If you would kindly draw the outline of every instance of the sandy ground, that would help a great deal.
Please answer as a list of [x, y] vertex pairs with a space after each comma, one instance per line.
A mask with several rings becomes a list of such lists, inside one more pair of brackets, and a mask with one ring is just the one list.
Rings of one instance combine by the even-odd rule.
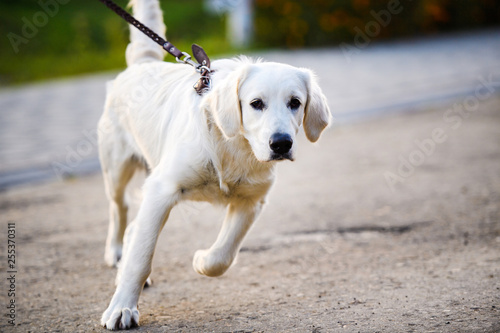
[[[155, 257], [152, 287], [144, 291], [139, 302], [141, 316], [139, 332], [500, 332], [500, 98], [491, 97], [461, 121], [447, 122], [443, 119], [446, 108], [417, 113], [408, 112], [362, 122], [334, 126], [314, 148], [302, 139], [297, 161], [279, 165], [279, 178], [269, 198], [269, 204], [246, 240], [236, 264], [220, 279], [198, 276], [190, 266], [195, 250], [208, 247], [215, 239], [223, 214], [221, 209], [202, 204], [183, 204], [174, 210], [161, 236]], [[19, 188], [0, 193], [2, 291], [0, 297], [2, 313], [0, 332], [104, 332], [98, 321], [113, 294], [115, 270], [106, 267], [103, 260], [104, 242], [107, 229], [107, 203], [100, 175]], [[8, 301], [7, 222], [15, 224], [16, 259], [15, 302], [17, 327], [8, 326]], [[391, 188], [386, 180], [387, 171], [397, 176], [401, 158], [417, 162], [412, 171], [400, 169], [404, 176]], [[419, 153], [415, 140], [428, 143], [436, 127], [443, 129], [433, 150]], [[138, 203], [137, 191], [131, 191], [132, 201]]]

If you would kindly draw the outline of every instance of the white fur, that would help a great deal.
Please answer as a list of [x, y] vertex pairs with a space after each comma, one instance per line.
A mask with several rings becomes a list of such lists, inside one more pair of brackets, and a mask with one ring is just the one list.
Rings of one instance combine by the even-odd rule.
[[[228, 206], [226, 217], [216, 241], [209, 249], [196, 251], [192, 265], [198, 273], [210, 276], [219, 276], [229, 268], [238, 253], [242, 240], [261, 210], [274, 179], [275, 160], [270, 147], [270, 137], [276, 133], [287, 133], [294, 142], [287, 159], [294, 160], [295, 137], [302, 122], [307, 138], [314, 143], [332, 119], [326, 101], [311, 72], [283, 64], [254, 62], [247, 58], [219, 60], [212, 63], [212, 89], [200, 98], [192, 88], [199, 76], [190, 66], [159, 61], [162, 56], [162, 49], [132, 28], [131, 42], [127, 49], [128, 68], [109, 84], [104, 112], [99, 123], [99, 140], [100, 156], [107, 193], [110, 203], [110, 222], [104, 260], [111, 266], [116, 266], [122, 255], [122, 247], [127, 221], [127, 208], [124, 191], [136, 168], [147, 167], [148, 173], [143, 190], [143, 200], [136, 218], [127, 229], [124, 250], [120, 265], [116, 291], [100, 322], [109, 329], [126, 329], [139, 323], [137, 304], [140, 293], [151, 271], [151, 264], [156, 242], [172, 208], [181, 200], [207, 201]], [[161, 12], [157, 0], [132, 1], [136, 17], [146, 25], [164, 31]], [[249, 104], [258, 97], [266, 104], [264, 110], [256, 110]], [[301, 101], [301, 106], [293, 111], [288, 105], [292, 96]]]

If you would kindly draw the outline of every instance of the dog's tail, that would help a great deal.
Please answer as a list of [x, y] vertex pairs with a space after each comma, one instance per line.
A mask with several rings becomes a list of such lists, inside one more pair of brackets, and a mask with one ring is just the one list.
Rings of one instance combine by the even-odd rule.
[[[162, 47], [156, 43], [135, 27], [130, 26], [130, 42], [127, 47], [126, 52], [126, 60], [128, 66], [139, 63], [153, 61], [162, 61], [165, 55]], [[163, 38], [165, 38], [165, 34], [166, 28], [163, 19], [163, 14], [158, 0], [131, 0], [129, 4], [133, 9], [133, 13], [135, 18]]]

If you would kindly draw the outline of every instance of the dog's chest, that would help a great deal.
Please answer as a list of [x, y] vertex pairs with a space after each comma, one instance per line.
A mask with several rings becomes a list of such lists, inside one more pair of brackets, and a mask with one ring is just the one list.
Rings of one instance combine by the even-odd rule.
[[259, 177], [256, 175], [233, 175], [227, 178], [222, 182], [213, 167], [208, 167], [200, 173], [198, 173], [196, 178], [185, 183], [181, 188], [181, 197], [186, 200], [203, 201], [226, 204], [234, 200], [250, 200], [261, 197], [266, 194], [272, 184], [272, 180], [269, 176], [265, 177]]

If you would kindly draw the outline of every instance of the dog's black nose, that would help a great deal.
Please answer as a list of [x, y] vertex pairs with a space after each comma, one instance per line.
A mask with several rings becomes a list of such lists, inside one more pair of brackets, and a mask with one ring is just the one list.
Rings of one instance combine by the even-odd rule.
[[282, 155], [288, 153], [290, 150], [292, 146], [293, 142], [289, 134], [277, 133], [273, 134], [269, 142], [270, 147], [274, 153]]

